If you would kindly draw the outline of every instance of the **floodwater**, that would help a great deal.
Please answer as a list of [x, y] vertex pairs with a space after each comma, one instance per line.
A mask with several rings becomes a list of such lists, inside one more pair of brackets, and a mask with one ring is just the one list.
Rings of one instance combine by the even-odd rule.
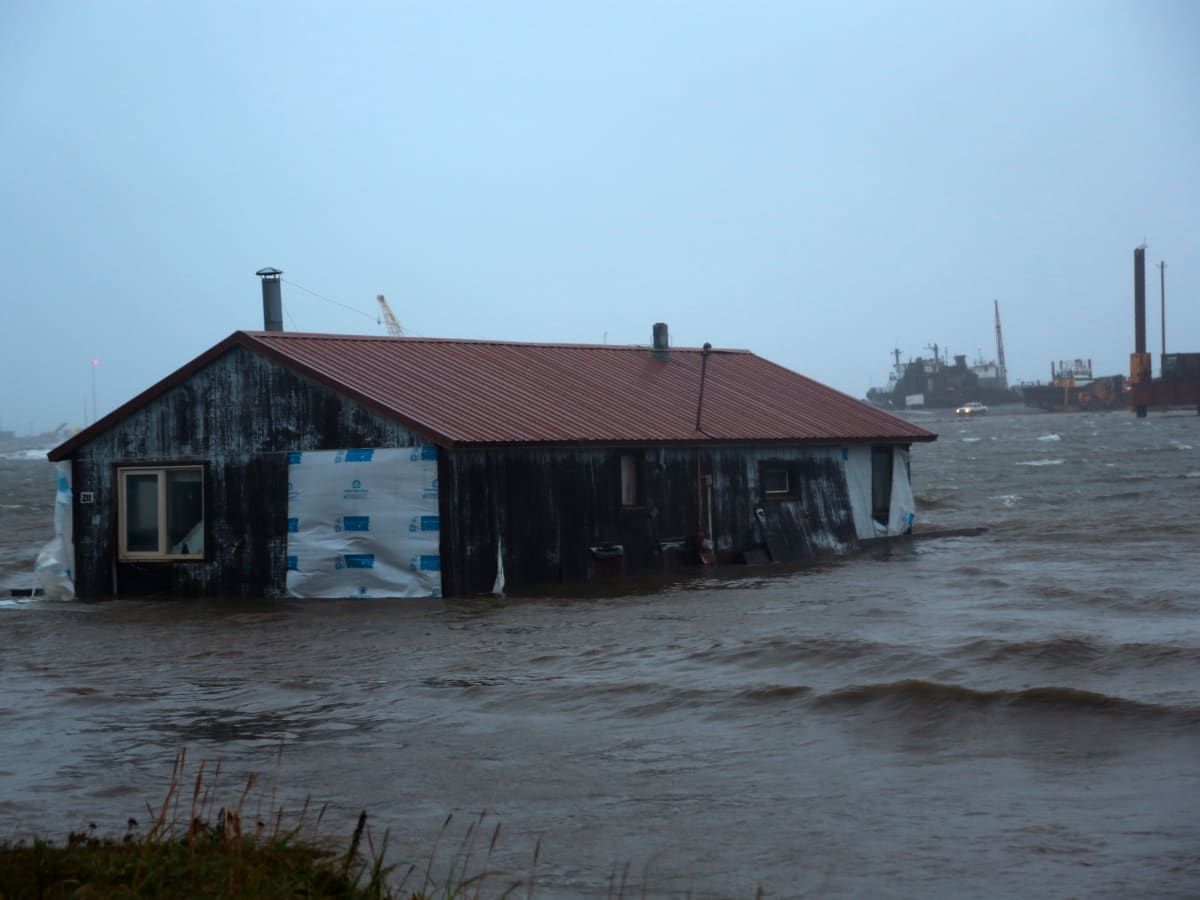
[[[432, 869], [443, 875], [472, 818], [503, 826], [490, 866], [534, 883], [536, 897], [606, 896], [613, 873], [628, 868], [626, 896], [780, 897], [1105, 897], [1200, 896], [1200, 418], [1195, 415], [1028, 414], [995, 410], [984, 420], [922, 415], [942, 438], [912, 452], [921, 525], [988, 529], [980, 536], [920, 540], [880, 553], [799, 569], [739, 568], [708, 578], [565, 596], [484, 601], [216, 602], [160, 600], [57, 604], [36, 598], [0, 602], [0, 838], [36, 832], [52, 838], [92, 822], [115, 833], [162, 798], [176, 751], [186, 747], [191, 761], [220, 761], [231, 803], [247, 773], [260, 772], [289, 816], [303, 800], [330, 804], [322, 825], [349, 836], [359, 810], [367, 809], [377, 836], [390, 827], [393, 863], [425, 862], [448, 814], [454, 813]], [[50, 526], [53, 486], [48, 464], [0, 459], [0, 586], [21, 585]]]

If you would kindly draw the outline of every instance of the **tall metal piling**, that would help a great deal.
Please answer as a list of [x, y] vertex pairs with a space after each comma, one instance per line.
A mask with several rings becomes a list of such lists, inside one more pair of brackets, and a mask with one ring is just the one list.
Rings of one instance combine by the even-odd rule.
[[[1145, 246], [1138, 246], [1134, 253], [1135, 352], [1131, 360], [1131, 381], [1136, 383], [1142, 380], [1149, 381], [1152, 376], [1149, 357], [1146, 351], [1145, 269]], [[1137, 418], [1145, 418], [1147, 414], [1147, 405], [1139, 404], [1135, 409]]]

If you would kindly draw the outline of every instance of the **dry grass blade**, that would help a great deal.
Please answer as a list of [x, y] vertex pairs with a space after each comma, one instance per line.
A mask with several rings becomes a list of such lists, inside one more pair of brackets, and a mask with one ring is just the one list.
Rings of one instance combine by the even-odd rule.
[[[311, 797], [305, 796], [296, 825], [288, 827], [284, 809], [277, 806], [250, 828], [243, 812], [262, 803], [255, 790], [277, 796], [273, 787], [268, 793], [255, 772], [248, 775], [233, 804], [218, 806], [214, 786], [222, 765], [203, 762], [189, 772], [185, 750], [175, 756], [169, 783], [159, 804], [146, 803], [150, 824], [144, 831], [132, 817], [122, 838], [96, 837], [94, 824], [87, 832], [70, 834], [65, 847], [36, 839], [32, 845], [0, 841], [0, 898], [85, 898], [209, 896], [253, 900], [293, 900], [297, 897], [334, 897], [356, 900], [482, 900], [486, 897], [534, 897], [543, 839], [536, 839], [527, 878], [515, 880], [492, 866], [502, 831], [500, 822], [491, 828], [481, 868], [477, 855], [489, 812], [485, 809], [469, 823], [442, 873], [437, 858], [455, 815], [447, 814], [425, 863], [423, 882], [405, 887], [421, 866], [411, 862], [397, 886], [386, 862], [392, 831], [386, 830], [377, 846], [365, 810], [360, 813], [344, 851], [318, 832], [330, 805], [323, 803], [309, 832]], [[608, 897], [626, 897], [629, 865], [625, 866], [616, 885], [616, 870], [609, 876]], [[189, 805], [182, 804], [182, 791], [190, 788]]]
[[343, 875], [348, 874], [352, 863], [357, 858], [358, 850], [367, 822], [367, 814], [365, 810], [361, 812], [348, 849], [346, 853], [342, 868]]
[[535, 882], [536, 869], [540, 854], [541, 842], [540, 836], [536, 841], [532, 860], [530, 870], [527, 891], [527, 900], [532, 899]]

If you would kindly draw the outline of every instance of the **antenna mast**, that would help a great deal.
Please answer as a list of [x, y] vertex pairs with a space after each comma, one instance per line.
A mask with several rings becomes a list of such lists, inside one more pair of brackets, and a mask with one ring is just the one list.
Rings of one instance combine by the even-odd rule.
[[998, 307], [998, 300], [994, 300], [995, 318], [995, 324], [997, 347], [997, 361], [1000, 386], [1003, 389], [1008, 389], [1006, 364], [1005, 359], [1002, 336], [1001, 324]]
[[390, 336], [395, 337], [403, 336], [405, 332], [392, 312], [383, 294], [378, 294], [376, 298], [380, 308], [383, 321]]

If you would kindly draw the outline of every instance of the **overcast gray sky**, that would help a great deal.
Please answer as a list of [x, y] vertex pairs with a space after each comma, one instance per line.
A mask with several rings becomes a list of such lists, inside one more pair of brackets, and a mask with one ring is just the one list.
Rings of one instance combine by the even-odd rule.
[[[1046, 379], [1050, 360], [1091, 356], [1099, 375], [1127, 371], [1132, 342], [1132, 249], [1146, 240], [1150, 265], [1166, 259], [1168, 350], [1200, 351], [1200, 2], [1185, 2], [289, 3], [6, 2], [0, 5], [0, 146], [4, 191], [1, 219], [0, 427], [23, 433], [83, 421], [94, 360], [99, 413], [114, 408], [235, 330], [262, 327], [257, 268], [281, 267], [287, 330], [380, 333], [374, 297], [382, 292], [413, 335], [543, 341], [649, 343], [653, 321], [669, 322], [673, 344], [744, 347], [856, 396], [885, 382], [893, 346], [915, 356], [934, 342], [955, 352], [994, 357], [993, 299], [999, 300], [1011, 380]], [[1150, 268], [1150, 349], [1159, 350], [1158, 269]]]

